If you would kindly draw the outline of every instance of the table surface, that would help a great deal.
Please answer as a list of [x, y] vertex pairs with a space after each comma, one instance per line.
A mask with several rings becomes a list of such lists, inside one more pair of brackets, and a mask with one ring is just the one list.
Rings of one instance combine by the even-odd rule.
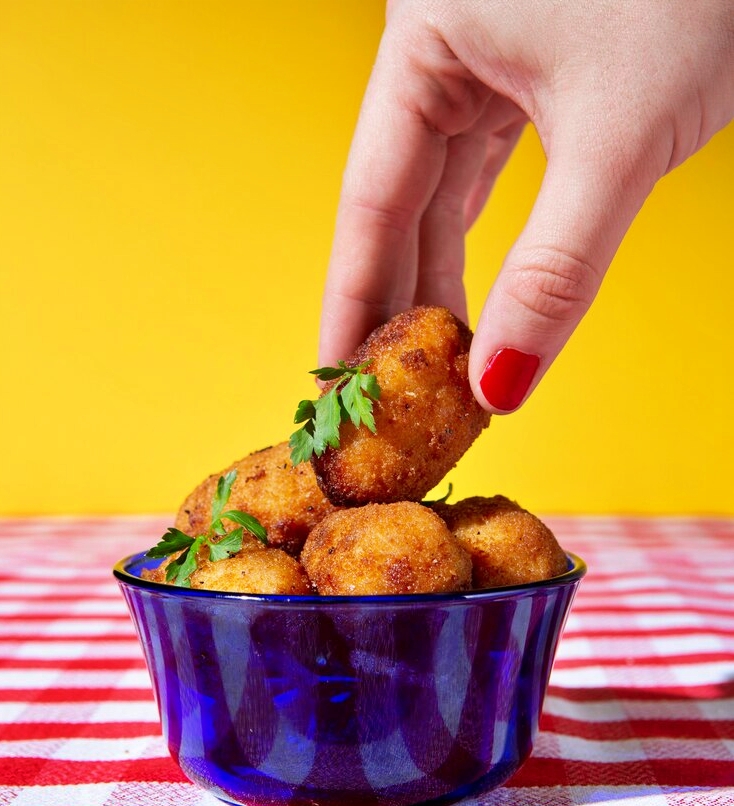
[[[661, 806], [665, 804], [734, 804], [734, 519], [631, 519], [574, 517], [547, 519], [566, 549], [581, 555], [589, 565], [562, 640], [545, 703], [540, 732], [531, 758], [505, 788], [461, 802], [467, 806], [545, 806], [610, 803], [616, 806]], [[115, 560], [153, 545], [169, 523], [158, 517], [133, 518], [7, 519], [0, 521], [0, 806], [131, 806], [177, 806], [222, 804], [187, 781], [167, 754], [142, 654], [110, 568]]]

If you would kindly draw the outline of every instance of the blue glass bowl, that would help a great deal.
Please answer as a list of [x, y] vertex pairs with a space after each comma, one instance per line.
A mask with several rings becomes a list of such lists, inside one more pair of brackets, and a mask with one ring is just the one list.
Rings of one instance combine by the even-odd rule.
[[143, 568], [156, 564], [140, 554], [119, 562], [114, 569], [142, 644], [170, 752], [186, 776], [224, 801], [251, 806], [297, 806], [446, 803], [496, 787], [508, 780], [530, 754], [559, 636], [586, 564], [578, 557], [568, 554], [569, 571], [550, 580], [507, 588], [442, 595], [318, 597], [228, 594], [156, 584], [139, 578]]

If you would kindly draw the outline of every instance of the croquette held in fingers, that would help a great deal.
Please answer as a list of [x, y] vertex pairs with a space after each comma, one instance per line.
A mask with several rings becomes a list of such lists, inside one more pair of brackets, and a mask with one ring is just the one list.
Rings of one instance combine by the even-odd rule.
[[178, 513], [175, 524], [176, 528], [190, 535], [200, 534], [208, 529], [211, 519], [213, 496], [220, 476], [233, 469], [237, 469], [237, 477], [232, 487], [228, 507], [244, 511], [256, 518], [266, 530], [269, 546], [281, 548], [294, 556], [299, 552], [310, 530], [327, 514], [335, 509], [318, 487], [313, 470], [307, 462], [294, 467], [290, 459], [288, 444], [284, 442], [277, 445], [257, 451], [234, 463], [227, 470], [212, 475], [196, 487], [185, 500]]
[[321, 595], [359, 595], [437, 593], [467, 590], [471, 583], [471, 561], [467, 553], [454, 538], [444, 522], [428, 508], [416, 502], [399, 502], [388, 504], [372, 504], [338, 511], [326, 517], [310, 534], [302, 551], [301, 560], [311, 582]]
[[445, 521], [457, 540], [471, 556], [473, 568], [473, 588], [485, 588], [521, 584], [547, 579], [563, 573], [567, 570], [567, 557], [550, 529], [538, 518], [504, 496], [499, 495], [491, 497], [470, 497], [454, 504], [438, 503], [431, 507]]
[[311, 458], [318, 484], [333, 504], [351, 506], [379, 502], [419, 501], [443, 479], [489, 422], [490, 415], [475, 401], [468, 381], [468, 356], [472, 335], [468, 327], [444, 307], [421, 306], [402, 312], [374, 331], [346, 363], [355, 366], [369, 362], [367, 371], [375, 375], [381, 390], [380, 399], [374, 403], [375, 434], [365, 427], [355, 428], [351, 422], [341, 423], [339, 448], [327, 448], [323, 455]]

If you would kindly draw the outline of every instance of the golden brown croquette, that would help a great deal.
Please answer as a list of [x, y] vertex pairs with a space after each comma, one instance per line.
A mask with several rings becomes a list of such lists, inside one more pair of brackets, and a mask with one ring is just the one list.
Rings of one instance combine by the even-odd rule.
[[311, 532], [302, 551], [301, 560], [314, 587], [321, 595], [356, 595], [434, 593], [467, 590], [471, 583], [471, 562], [467, 553], [454, 538], [444, 522], [427, 507], [415, 502], [399, 502], [388, 504], [370, 504], [360, 507], [338, 511], [328, 516]]
[[[144, 579], [164, 584], [167, 584], [166, 573], [167, 569], [171, 562], [178, 558], [182, 552], [177, 552], [165, 558], [157, 567], [150, 569], [143, 569], [142, 576]], [[238, 555], [250, 551], [257, 551], [264, 550], [265, 546], [262, 542], [245, 531], [242, 538], [242, 546]], [[204, 546], [199, 549], [196, 559], [197, 566], [210, 562], [209, 557], [209, 549]]]
[[326, 498], [317, 485], [313, 470], [307, 462], [293, 467], [290, 458], [290, 451], [286, 441], [277, 445], [255, 452], [235, 463], [220, 473], [211, 475], [188, 496], [179, 510], [175, 523], [176, 528], [192, 536], [206, 532], [211, 522], [212, 501], [219, 477], [233, 469], [237, 469], [237, 476], [226, 508], [242, 510], [257, 518], [267, 531], [268, 545], [282, 549], [295, 556], [300, 550], [310, 530], [327, 514], [333, 512], [335, 508]]
[[566, 556], [550, 529], [535, 516], [504, 496], [497, 495], [493, 497], [470, 497], [454, 504], [436, 503], [431, 507], [446, 523], [458, 541], [471, 556], [473, 568], [473, 588], [485, 588], [519, 584], [546, 579], [563, 573], [568, 569]]
[[199, 563], [198, 568], [191, 574], [191, 587], [219, 591], [258, 594], [302, 595], [312, 593], [311, 587], [303, 567], [297, 560], [282, 550], [273, 548], [264, 548], [260, 551], [246, 549], [231, 557], [213, 562], [208, 560]]
[[365, 427], [355, 428], [351, 422], [343, 423], [340, 430], [340, 448], [327, 448], [323, 456], [311, 459], [319, 486], [334, 504], [351, 506], [378, 502], [419, 501], [442, 480], [489, 422], [490, 416], [474, 399], [468, 380], [468, 353], [473, 333], [446, 308], [422, 306], [404, 311], [374, 331], [346, 363], [352, 367], [371, 360], [366, 372], [375, 374], [381, 389], [380, 399], [374, 405], [376, 435]]

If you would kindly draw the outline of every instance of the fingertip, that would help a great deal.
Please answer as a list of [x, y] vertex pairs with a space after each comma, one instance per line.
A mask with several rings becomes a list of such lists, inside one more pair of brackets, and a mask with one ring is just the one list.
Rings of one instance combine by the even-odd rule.
[[492, 353], [486, 361], [473, 386], [474, 393], [481, 406], [496, 414], [506, 414], [517, 410], [526, 399], [537, 378], [541, 360], [539, 355], [505, 346]]

